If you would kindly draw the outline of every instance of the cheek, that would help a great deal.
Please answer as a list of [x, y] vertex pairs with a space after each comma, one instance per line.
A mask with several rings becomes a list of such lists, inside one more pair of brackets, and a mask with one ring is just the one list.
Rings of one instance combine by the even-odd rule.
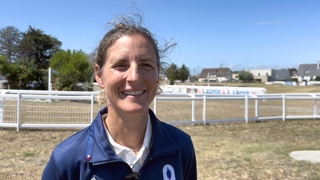
[[149, 72], [143, 75], [148, 82], [154, 84], [152, 83], [157, 83], [159, 78], [159, 75], [155, 72]]
[[110, 87], [114, 87], [114, 88], [122, 83], [122, 75], [109, 70], [109, 71], [104, 72], [103, 79], [104, 83], [109, 90]]
[[147, 79], [146, 79], [150, 87], [150, 88], [154, 88], [154, 89], [157, 93], [158, 85], [159, 87], [158, 80], [159, 79], [158, 75], [150, 75], [150, 77], [149, 75]]

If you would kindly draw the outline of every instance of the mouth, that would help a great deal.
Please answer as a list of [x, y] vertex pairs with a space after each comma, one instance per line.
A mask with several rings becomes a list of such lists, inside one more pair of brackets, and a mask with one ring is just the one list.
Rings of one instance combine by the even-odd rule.
[[126, 95], [129, 96], [127, 95], [133, 96], [137, 96], [142, 94], [146, 92], [145, 90], [141, 90], [139, 91], [123, 91], [122, 94]]

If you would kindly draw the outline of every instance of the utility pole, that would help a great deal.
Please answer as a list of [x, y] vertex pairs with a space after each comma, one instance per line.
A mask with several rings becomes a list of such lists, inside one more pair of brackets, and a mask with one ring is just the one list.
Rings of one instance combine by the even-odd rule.
[[48, 91], [51, 91], [52, 90], [51, 83], [51, 76], [52, 74], [51, 67], [49, 67], [48, 72]]

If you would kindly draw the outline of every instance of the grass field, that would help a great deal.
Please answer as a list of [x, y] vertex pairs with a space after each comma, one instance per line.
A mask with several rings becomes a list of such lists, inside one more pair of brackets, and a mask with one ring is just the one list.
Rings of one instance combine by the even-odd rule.
[[[302, 150], [320, 150], [320, 120], [291, 120], [289, 121], [274, 121], [250, 123], [229, 123], [209, 125], [177, 126], [181, 129], [191, 135], [195, 146], [198, 166], [198, 179], [210, 180], [211, 179], [320, 179], [320, 164], [312, 163], [304, 161], [297, 161], [288, 156], [291, 151]], [[42, 171], [46, 164], [54, 147], [60, 142], [78, 130], [26, 130], [18, 132], [14, 129], [2, 129], [0, 132], [0, 179], [6, 179], [11, 178], [18, 179], [40, 179]], [[318, 92], [320, 87], [302, 87], [270, 86], [265, 86], [268, 93], [300, 93], [307, 92], [309, 93]], [[249, 84], [246, 86], [263, 86], [259, 84]], [[167, 112], [169, 116], [171, 112]]]

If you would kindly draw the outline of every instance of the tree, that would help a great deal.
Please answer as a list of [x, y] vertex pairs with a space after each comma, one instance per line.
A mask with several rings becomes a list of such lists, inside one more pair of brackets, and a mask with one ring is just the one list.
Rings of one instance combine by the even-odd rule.
[[183, 82], [185, 82], [190, 76], [190, 71], [188, 67], [187, 68], [184, 64], [181, 66], [182, 67], [178, 69], [178, 79], [179, 79]]
[[195, 75], [193, 76], [191, 76], [191, 82], [195, 82], [198, 81], [198, 77]]
[[0, 64], [2, 64], [2, 66], [0, 66], [0, 70], [4, 76], [5, 76], [11, 88], [16, 89], [28, 89], [27, 84], [32, 81], [37, 81], [37, 77], [39, 77], [39, 69], [35, 66], [33, 61], [26, 58], [21, 58], [17, 59], [15, 63], [11, 63], [7, 62], [6, 58], [2, 58], [2, 55], [0, 59]]
[[177, 79], [178, 75], [178, 68], [176, 64], [172, 63], [165, 71], [166, 76], [169, 78], [170, 84], [171, 85], [173, 85], [175, 80]]
[[45, 34], [42, 30], [33, 28], [30, 25], [29, 28], [25, 33], [22, 33], [22, 39], [20, 43], [19, 48], [20, 56], [27, 57], [30, 59], [34, 60], [34, 61], [39, 69], [47, 69], [49, 65], [49, 59], [60, 49], [61, 43], [58, 39], [49, 35]]
[[0, 29], [0, 55], [5, 56], [7, 57], [7, 61], [10, 62], [12, 62], [17, 58], [18, 54], [18, 48], [21, 38], [21, 32], [16, 28], [12, 26], [7, 26], [7, 27]]
[[73, 51], [69, 50], [65, 51], [61, 50], [51, 57], [50, 62], [50, 67], [58, 73], [55, 74], [55, 78], [54, 87], [60, 90], [76, 90], [76, 84], [80, 82], [87, 82], [92, 83], [93, 77], [93, 65], [90, 61], [88, 55], [81, 51]]
[[240, 71], [239, 74], [239, 80], [241, 80], [245, 82], [251, 82], [253, 79], [253, 74], [251, 72], [247, 71]]
[[5, 75], [4, 73], [6, 66], [6, 64], [9, 62], [6, 61], [6, 57], [5, 56], [1, 56], [0, 54], [0, 72], [3, 72], [0, 74]]
[[295, 75], [297, 73], [297, 69], [295, 68], [288, 68], [290, 75], [291, 76]]

